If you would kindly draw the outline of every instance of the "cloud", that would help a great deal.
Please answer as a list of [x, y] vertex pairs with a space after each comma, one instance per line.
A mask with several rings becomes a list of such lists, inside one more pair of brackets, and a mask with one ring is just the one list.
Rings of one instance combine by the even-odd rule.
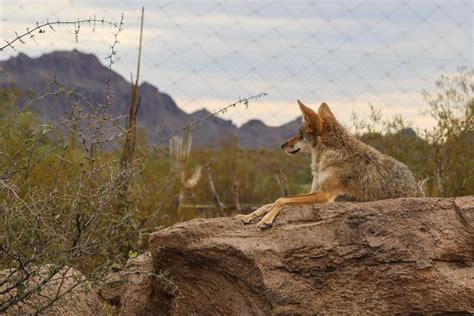
[[[251, 103], [247, 110], [231, 111], [225, 116], [240, 124], [251, 118], [259, 118], [271, 125], [280, 125], [299, 115], [293, 101], [300, 98], [311, 102], [330, 101], [343, 123], [348, 124], [352, 109], [368, 114], [368, 103], [378, 106], [388, 117], [398, 112], [419, 126], [430, 126], [430, 120], [421, 114], [427, 108], [421, 97], [421, 90], [435, 90], [433, 82], [442, 74], [455, 72], [459, 65], [473, 66], [472, 1], [466, 0], [401, 2], [397, 1], [349, 1], [339, 2], [291, 1], [287, 0], [250, 2], [246, 1], [172, 1], [168, 2], [120, 0], [101, 2], [91, 0], [73, 1], [22, 1], [2, 0], [0, 39], [11, 39], [16, 31], [21, 31], [47, 19], [74, 20], [95, 15], [116, 21], [125, 13], [125, 28], [119, 37], [118, 54], [114, 69], [126, 78], [135, 70], [139, 29], [140, 5], [146, 6], [144, 42], [142, 61], [142, 78], [168, 93], [188, 112], [204, 107], [211, 110], [239, 99], [262, 92], [270, 93], [267, 98]], [[31, 41], [24, 45], [17, 45], [17, 49], [34, 57], [53, 50], [75, 49], [95, 54], [102, 60], [108, 54], [113, 38], [109, 27], [97, 27], [94, 33], [85, 24], [79, 34], [79, 42], [75, 43], [74, 30], [65, 26], [37, 37], [37, 45]], [[9, 50], [1, 53], [2, 59], [17, 53]]]

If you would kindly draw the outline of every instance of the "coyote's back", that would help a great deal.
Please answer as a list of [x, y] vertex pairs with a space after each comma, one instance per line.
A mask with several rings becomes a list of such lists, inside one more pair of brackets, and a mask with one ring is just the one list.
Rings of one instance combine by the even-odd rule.
[[360, 201], [368, 201], [392, 198], [405, 197], [414, 197], [422, 195], [420, 188], [411, 172], [406, 165], [389, 156], [383, 154], [366, 144], [358, 140], [346, 132], [344, 128], [335, 120], [328, 129], [328, 133], [323, 137], [315, 149], [318, 152], [317, 157], [319, 170], [323, 171], [329, 168], [333, 176], [337, 177], [341, 185], [341, 192]]

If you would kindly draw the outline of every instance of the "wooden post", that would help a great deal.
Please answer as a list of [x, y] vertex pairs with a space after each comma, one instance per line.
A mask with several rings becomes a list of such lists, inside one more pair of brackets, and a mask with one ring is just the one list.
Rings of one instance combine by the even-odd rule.
[[206, 170], [207, 172], [210, 189], [213, 195], [213, 198], [218, 210], [219, 215], [221, 216], [225, 215], [223, 213], [223, 205], [221, 201], [220, 200], [213, 181], [211, 173], [211, 165], [212, 164], [208, 163], [206, 165]]
[[284, 170], [280, 169], [280, 172], [282, 176], [283, 186], [283, 192], [285, 197], [290, 195], [288, 185], [288, 180], [286, 174], [282, 171]]
[[234, 177], [234, 199], [235, 207], [238, 212], [241, 212], [241, 207], [239, 199], [239, 195], [238, 191], [239, 187], [237, 179], [237, 177]]

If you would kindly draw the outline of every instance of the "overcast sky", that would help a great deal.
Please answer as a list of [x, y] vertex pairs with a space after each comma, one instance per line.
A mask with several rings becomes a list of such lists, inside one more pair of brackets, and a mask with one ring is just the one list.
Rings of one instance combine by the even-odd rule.
[[[287, 122], [298, 115], [297, 98], [315, 107], [323, 101], [327, 102], [343, 123], [350, 125], [349, 117], [353, 111], [366, 115], [371, 104], [381, 109], [386, 116], [400, 113], [419, 127], [429, 126], [430, 121], [423, 113], [428, 108], [420, 93], [424, 90], [436, 92], [434, 82], [441, 74], [454, 74], [460, 66], [473, 67], [474, 0], [402, 1], [293, 1], [289, 0], [269, 1], [136, 1], [128, 0], [106, 1], [12, 1], [1, 0], [0, 41], [13, 39], [15, 30], [20, 33], [38, 22], [82, 19], [95, 16], [118, 22], [124, 12], [125, 30], [119, 35], [118, 56], [114, 69], [128, 79], [135, 68], [139, 28], [140, 7], [145, 5], [145, 20], [142, 80], [149, 82], [173, 97], [180, 107], [189, 112], [202, 108], [213, 110], [239, 99], [263, 92], [270, 94], [263, 99], [250, 103], [249, 109], [239, 108], [224, 115], [239, 125], [251, 118], [258, 118], [270, 125], [277, 125]], [[37, 36], [37, 40], [17, 45], [17, 51], [7, 50], [0, 53], [0, 59], [6, 59], [21, 52], [34, 57], [55, 50], [78, 50], [96, 54], [103, 62], [113, 40], [111, 27], [99, 27], [93, 32], [91, 27], [83, 25], [76, 44], [73, 27], [61, 27]]]

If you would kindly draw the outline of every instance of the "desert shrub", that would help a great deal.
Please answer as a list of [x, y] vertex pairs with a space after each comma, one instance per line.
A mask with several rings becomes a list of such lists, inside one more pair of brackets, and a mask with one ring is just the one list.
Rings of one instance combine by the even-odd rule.
[[[17, 112], [15, 105], [16, 95], [4, 91], [0, 98], [0, 107], [2, 114], [0, 118], [0, 166], [2, 174], [0, 184], [0, 270], [13, 272], [1, 275], [0, 279], [2, 300], [0, 310], [4, 311], [7, 307], [23, 302], [67, 267], [74, 267], [87, 274], [90, 279], [94, 279], [104, 274], [109, 266], [122, 256], [121, 247], [116, 245], [127, 245], [121, 238], [127, 238], [127, 234], [130, 230], [128, 218], [117, 211], [114, 204], [117, 191], [121, 184], [116, 182], [117, 174], [113, 156], [109, 153], [104, 152], [92, 154], [78, 146], [69, 146], [71, 143], [61, 130], [49, 124], [42, 124], [36, 120], [31, 112], [25, 111]], [[44, 266], [48, 266], [51, 273], [38, 275]]]

